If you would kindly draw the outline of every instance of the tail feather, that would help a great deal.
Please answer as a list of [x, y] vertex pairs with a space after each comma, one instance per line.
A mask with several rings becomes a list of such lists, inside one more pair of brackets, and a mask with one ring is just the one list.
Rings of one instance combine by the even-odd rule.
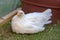
[[43, 14], [43, 15], [48, 16], [52, 16], [52, 10], [50, 9], [48, 9], [44, 11]]
[[47, 24], [51, 23], [52, 22], [47, 20], [52, 19], [51, 18], [52, 14], [52, 10], [50, 9], [45, 10], [43, 13], [42, 13], [44, 18], [47, 19], [44, 21], [47, 21], [47, 23], [45, 22]]

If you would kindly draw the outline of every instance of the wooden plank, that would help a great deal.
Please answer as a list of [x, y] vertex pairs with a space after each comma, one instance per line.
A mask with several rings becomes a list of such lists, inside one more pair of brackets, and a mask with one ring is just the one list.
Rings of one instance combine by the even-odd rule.
[[6, 16], [2, 17], [2, 20], [0, 17], [0, 26], [1, 26], [11, 20], [11, 19], [17, 12], [20, 8], [17, 9], [7, 14]]

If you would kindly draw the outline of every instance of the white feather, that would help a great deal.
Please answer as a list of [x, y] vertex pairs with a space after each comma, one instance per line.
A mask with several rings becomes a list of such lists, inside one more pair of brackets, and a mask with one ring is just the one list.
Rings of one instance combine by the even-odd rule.
[[51, 13], [51, 9], [48, 9], [43, 12], [36, 12], [25, 14], [24, 13], [21, 9], [20, 12], [24, 14], [21, 16], [19, 16], [15, 15], [12, 19], [12, 24], [11, 22], [13, 32], [25, 34], [23, 33], [36, 33], [44, 30], [45, 29], [44, 25], [47, 24], [51, 23], [51, 20], [48, 19], [51, 19], [52, 14]]

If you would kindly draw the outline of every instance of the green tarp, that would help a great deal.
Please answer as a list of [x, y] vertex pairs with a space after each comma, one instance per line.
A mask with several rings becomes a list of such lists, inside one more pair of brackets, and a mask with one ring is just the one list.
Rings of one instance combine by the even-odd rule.
[[0, 0], [0, 17], [2, 17], [9, 13], [11, 11], [15, 9], [19, 4], [17, 4], [21, 1], [19, 0]]

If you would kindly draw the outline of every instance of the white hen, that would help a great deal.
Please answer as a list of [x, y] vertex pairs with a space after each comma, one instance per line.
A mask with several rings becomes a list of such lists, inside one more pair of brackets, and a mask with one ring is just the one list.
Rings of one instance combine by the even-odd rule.
[[51, 19], [52, 14], [51, 13], [51, 9], [48, 9], [43, 12], [36, 12], [25, 14], [24, 13], [22, 10], [19, 10], [17, 14], [18, 15], [15, 15], [12, 19], [12, 24], [11, 22], [13, 32], [25, 34], [24, 33], [32, 34], [30, 33], [36, 33], [44, 30], [45, 29], [44, 25], [47, 24], [51, 23], [51, 20], [48, 19]]

